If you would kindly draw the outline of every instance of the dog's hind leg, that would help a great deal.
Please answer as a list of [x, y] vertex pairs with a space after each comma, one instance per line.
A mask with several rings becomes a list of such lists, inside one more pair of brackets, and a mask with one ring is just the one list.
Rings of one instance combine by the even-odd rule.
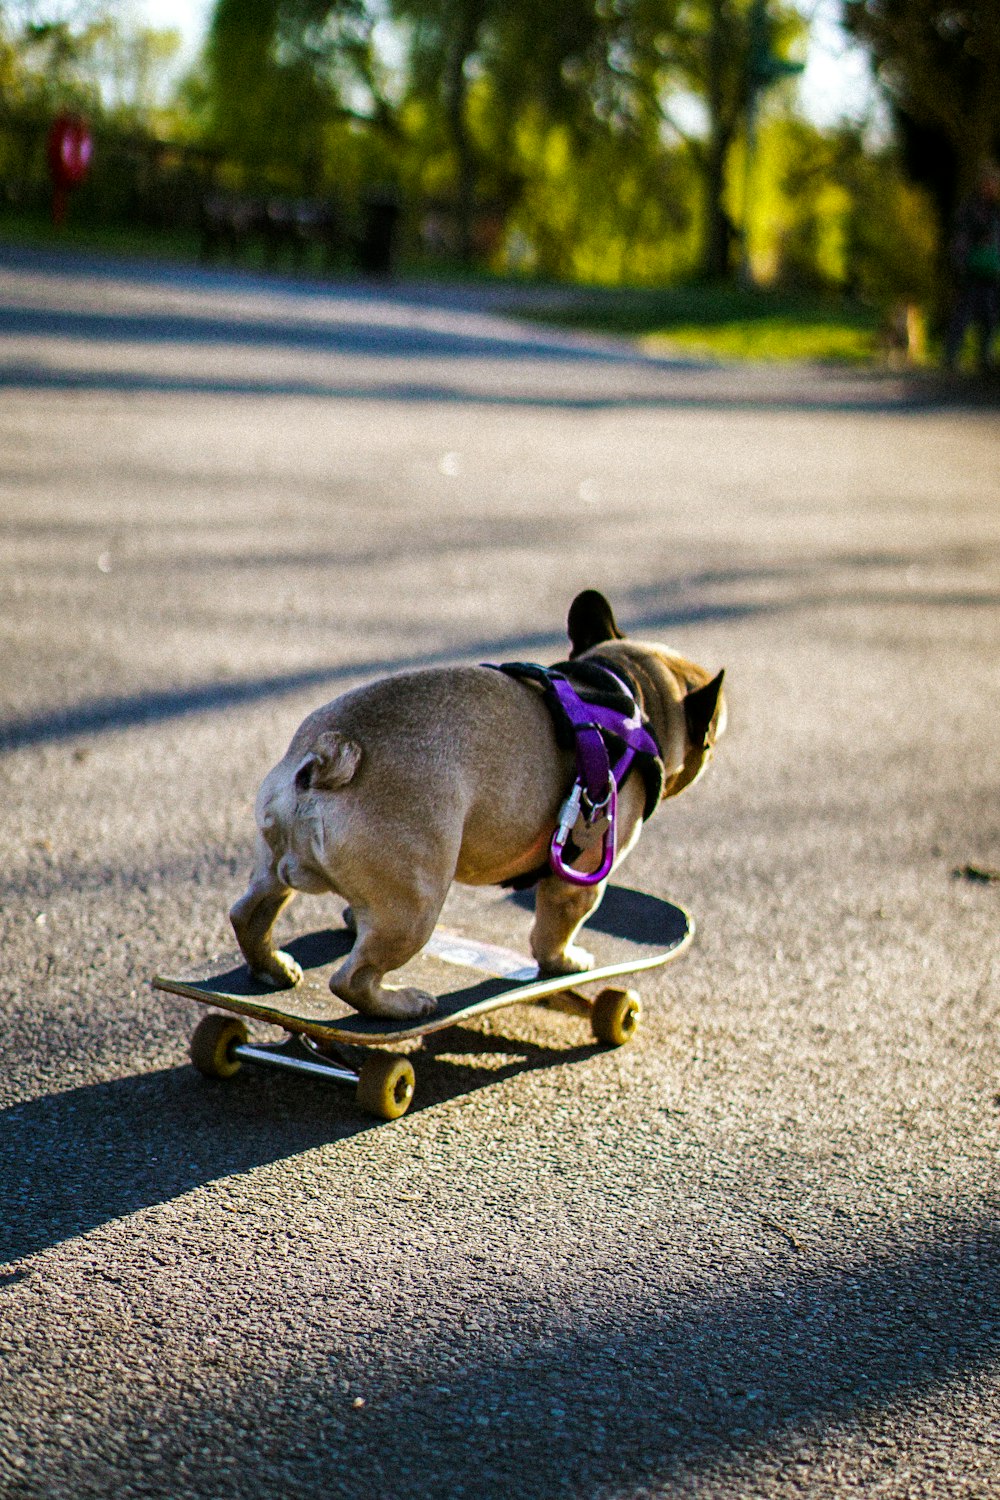
[[302, 978], [302, 969], [291, 955], [276, 949], [273, 942], [273, 930], [279, 915], [296, 892], [279, 879], [268, 850], [267, 857], [259, 859], [246, 892], [231, 908], [230, 917], [239, 945], [254, 976], [266, 984], [278, 989], [291, 988]]
[[573, 940], [586, 920], [598, 906], [605, 888], [605, 883], [592, 886], [575, 886], [551, 874], [538, 883], [536, 895], [535, 918], [530, 937], [531, 951], [543, 973], [552, 975], [581, 973], [594, 966], [593, 954], [575, 944]]
[[380, 902], [378, 911], [356, 900], [351, 903], [351, 925], [356, 937], [351, 953], [329, 981], [331, 991], [363, 1014], [396, 1019], [416, 1019], [431, 1013], [437, 1005], [436, 997], [418, 988], [386, 986], [382, 981], [386, 974], [401, 968], [420, 951], [431, 935], [447, 890], [446, 882], [439, 899], [429, 904], [426, 900], [408, 902], [399, 894], [391, 906]]

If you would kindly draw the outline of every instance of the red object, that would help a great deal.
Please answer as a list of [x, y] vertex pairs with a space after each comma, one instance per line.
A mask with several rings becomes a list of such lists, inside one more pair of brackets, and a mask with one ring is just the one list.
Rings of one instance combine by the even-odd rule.
[[69, 191], [84, 182], [90, 167], [93, 151], [93, 140], [88, 123], [82, 117], [63, 112], [54, 121], [49, 132], [47, 144], [48, 167], [53, 183], [53, 221], [58, 228], [65, 222]]

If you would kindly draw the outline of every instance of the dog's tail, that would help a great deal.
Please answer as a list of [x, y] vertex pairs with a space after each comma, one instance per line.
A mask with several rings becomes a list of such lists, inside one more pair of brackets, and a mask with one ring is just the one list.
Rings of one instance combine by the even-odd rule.
[[309, 753], [304, 756], [295, 772], [295, 786], [298, 791], [318, 790], [333, 792], [347, 786], [355, 776], [362, 759], [362, 748], [357, 742], [335, 730], [327, 730], [318, 737]]

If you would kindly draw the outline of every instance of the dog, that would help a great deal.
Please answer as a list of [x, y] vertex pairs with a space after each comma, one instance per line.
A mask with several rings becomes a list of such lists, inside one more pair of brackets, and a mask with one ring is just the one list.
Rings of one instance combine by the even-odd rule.
[[[256, 859], [248, 888], [229, 913], [241, 949], [254, 976], [274, 989], [293, 987], [302, 977], [296, 960], [273, 946], [277, 917], [296, 892], [337, 894], [349, 904], [344, 918], [354, 935], [352, 950], [330, 980], [331, 992], [365, 1015], [419, 1019], [434, 1010], [436, 998], [417, 988], [386, 986], [384, 976], [404, 966], [430, 938], [452, 881], [475, 886], [522, 883], [539, 874], [530, 950], [544, 974], [584, 973], [594, 961], [574, 940], [602, 896], [605, 883], [573, 884], [545, 863], [574, 776], [575, 758], [535, 682], [489, 666], [458, 666], [407, 671], [353, 689], [305, 718], [281, 761], [267, 774], [256, 801]], [[606, 597], [592, 589], [575, 598], [568, 615], [570, 661], [557, 670], [608, 673], [619, 689], [626, 685], [659, 753], [656, 803], [676, 795], [700, 777], [726, 724], [722, 681], [664, 646], [623, 636]], [[616, 866], [636, 843], [649, 810], [649, 777], [632, 768], [618, 790], [614, 861]], [[581, 850], [576, 868], [595, 871], [602, 860], [599, 839]]]

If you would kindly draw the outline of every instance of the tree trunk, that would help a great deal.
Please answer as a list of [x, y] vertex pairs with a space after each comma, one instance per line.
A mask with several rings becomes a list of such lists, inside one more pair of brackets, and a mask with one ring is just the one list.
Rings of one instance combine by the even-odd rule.
[[707, 96], [710, 124], [710, 136], [706, 158], [702, 274], [707, 280], [723, 280], [729, 275], [732, 226], [724, 205], [726, 163], [734, 132], [726, 106], [725, 89], [727, 27], [727, 0], [710, 0], [709, 13]]
[[454, 38], [444, 77], [444, 98], [445, 114], [457, 164], [456, 200], [459, 253], [463, 262], [468, 263], [473, 259], [476, 186], [476, 160], [466, 118], [468, 86], [465, 68], [476, 47], [480, 20], [479, 0], [466, 0], [458, 8]]

